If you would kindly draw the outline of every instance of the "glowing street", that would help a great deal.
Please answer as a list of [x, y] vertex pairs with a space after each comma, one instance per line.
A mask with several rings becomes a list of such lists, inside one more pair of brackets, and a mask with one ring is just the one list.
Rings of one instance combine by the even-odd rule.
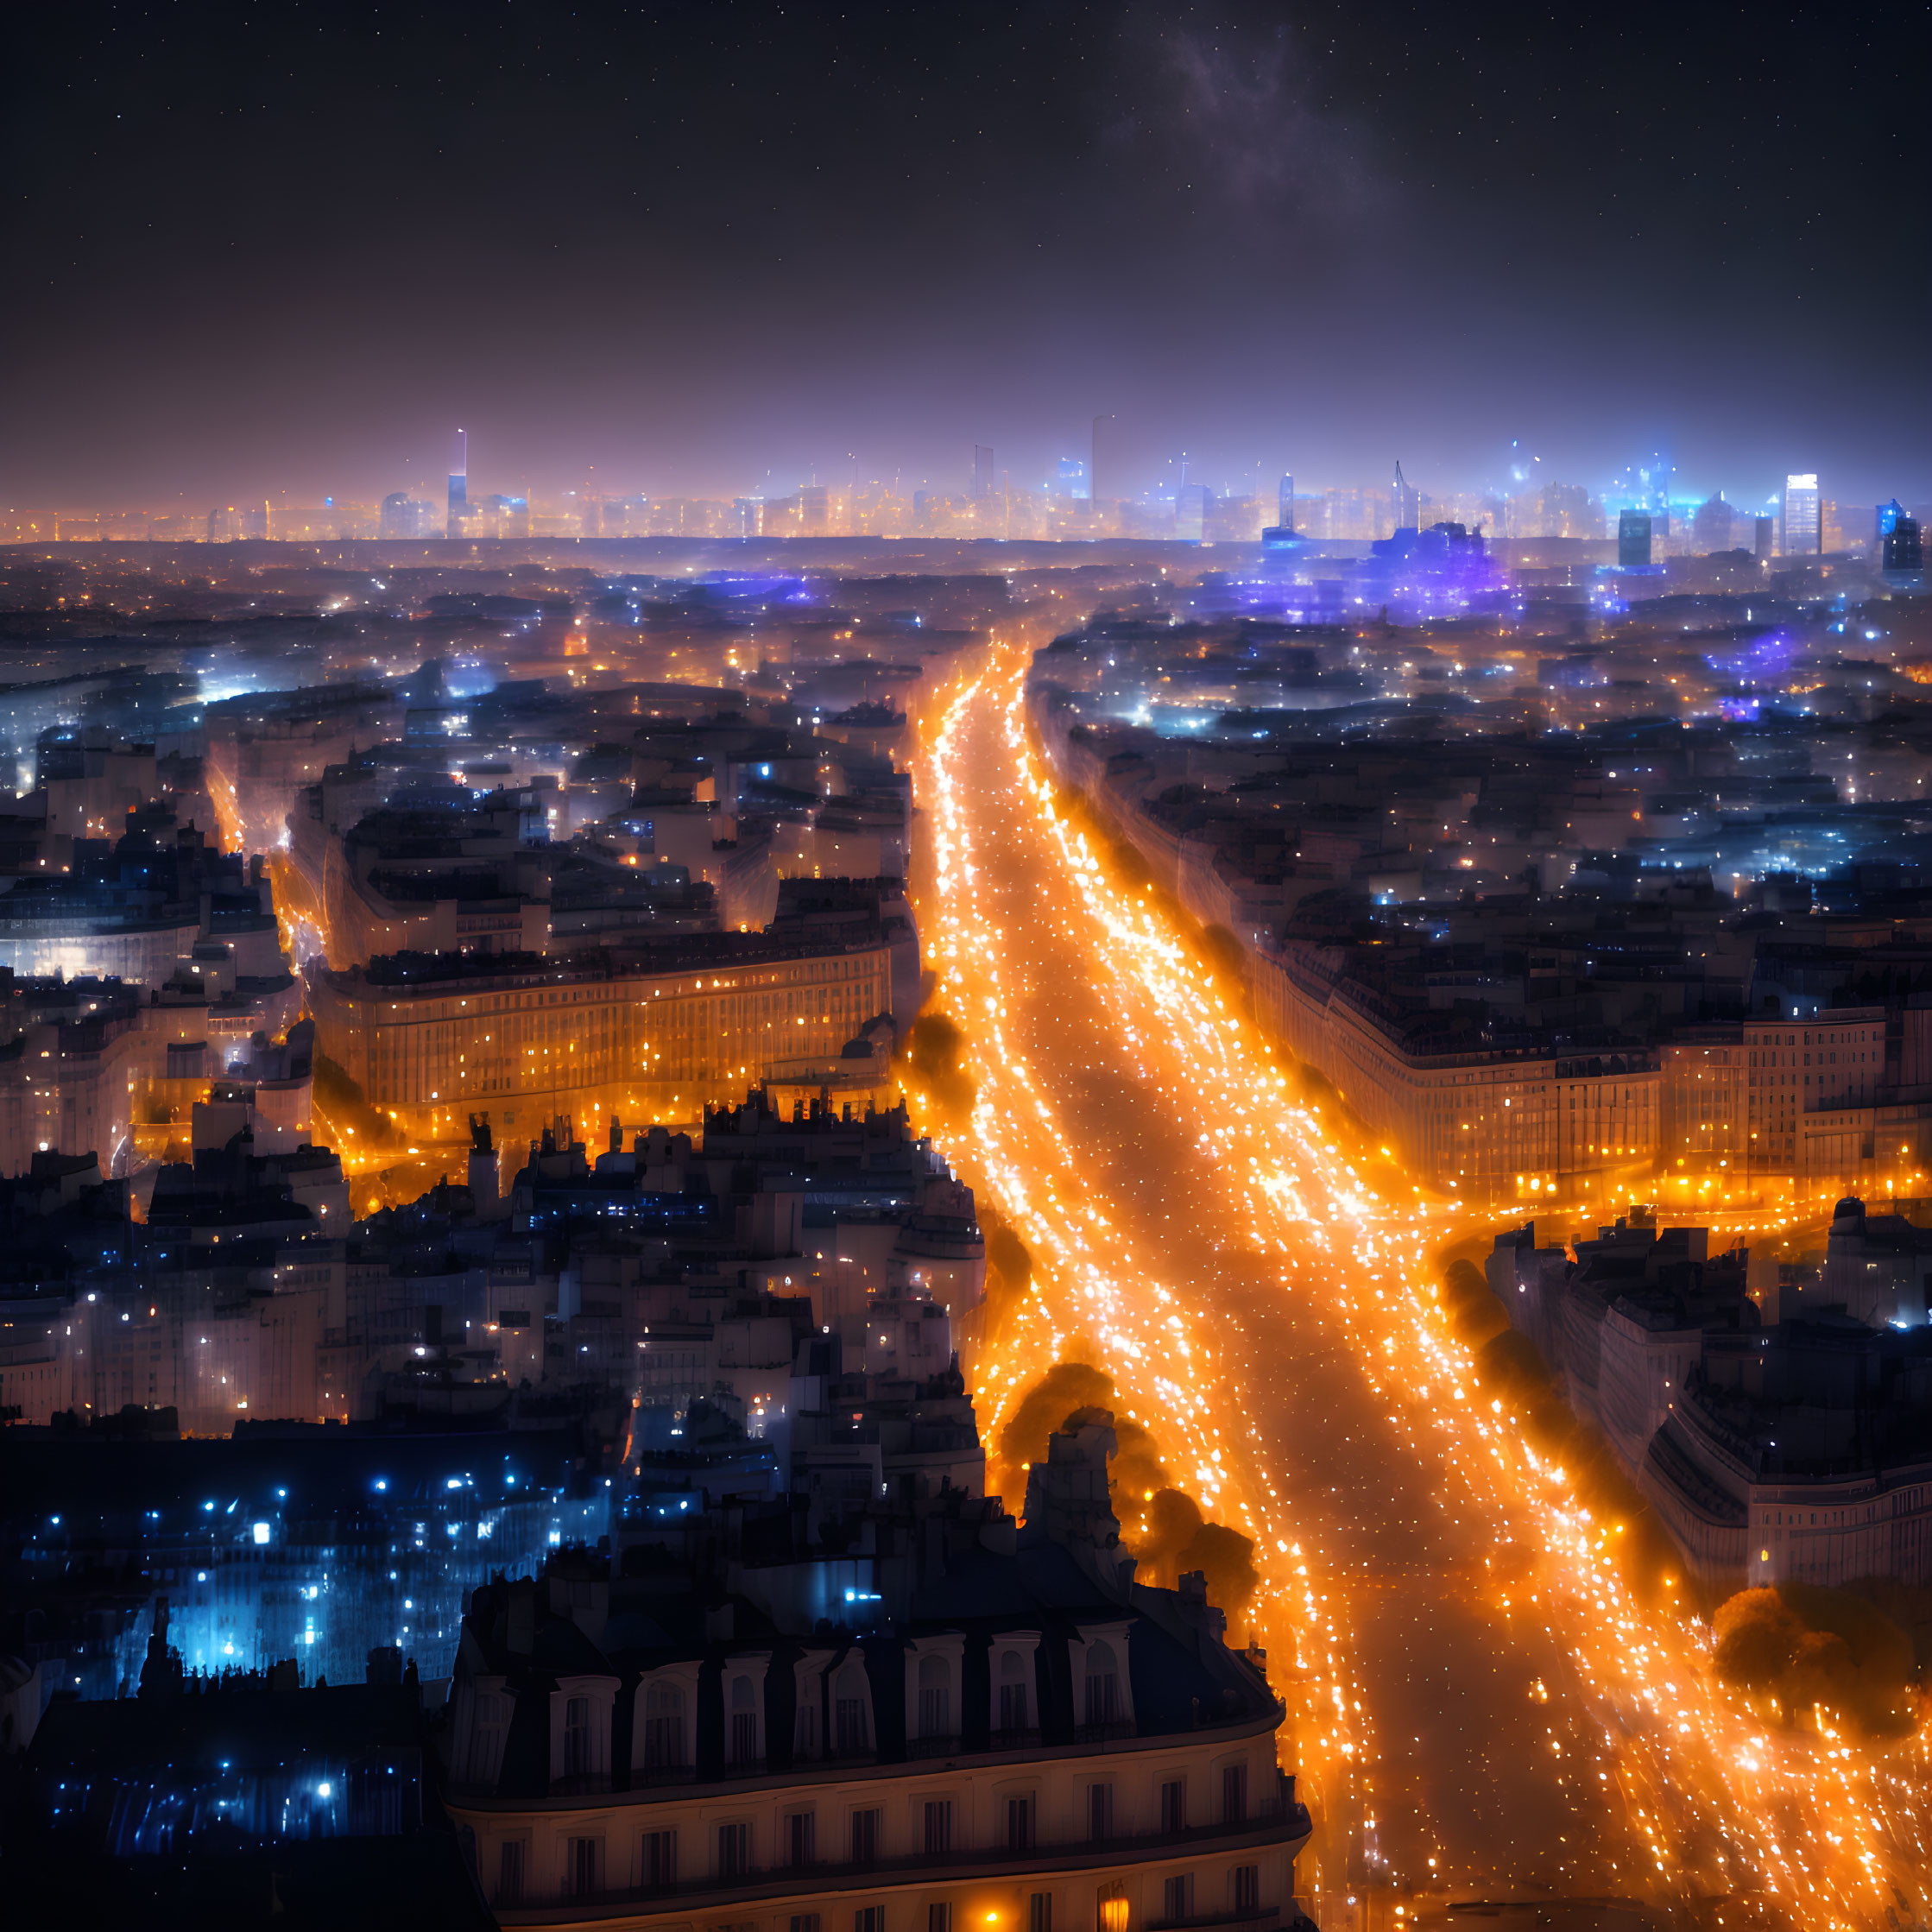
[[1318, 1820], [1300, 1875], [1305, 1905], [1324, 1925], [1394, 1924], [1447, 1898], [1613, 1895], [1700, 1910], [1699, 1923], [1913, 1924], [1925, 1914], [1928, 1762], [1919, 1740], [1871, 1746], [1800, 1729], [1773, 1734], [1710, 1676], [1703, 1626], [1670, 1610], [1671, 1579], [1640, 1604], [1613, 1557], [1619, 1525], [1591, 1517], [1560, 1468], [1544, 1467], [1447, 1326], [1438, 1297], [1443, 1249], [1483, 1229], [1387, 1181], [1311, 1106], [1159, 909], [1106, 874], [1027, 742], [1022, 697], [1028, 651], [1006, 642], [928, 712], [917, 776], [931, 843], [918, 908], [942, 1009], [965, 1032], [971, 1117], [940, 1132], [949, 1158], [997, 1203], [1033, 1255], [1032, 1285], [989, 1337], [978, 1405], [986, 1437], [1051, 1361], [1084, 1359], [1115, 1378], [1122, 1409], [1154, 1434], [1173, 1481], [1253, 1539], [1263, 1576], [1253, 1632], [1291, 1709], [1288, 1758]]

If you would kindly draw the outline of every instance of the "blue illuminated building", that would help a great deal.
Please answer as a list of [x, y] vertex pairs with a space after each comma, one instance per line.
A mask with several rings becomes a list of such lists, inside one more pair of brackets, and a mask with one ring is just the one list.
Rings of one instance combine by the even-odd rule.
[[117, 1924], [158, 1928], [297, 1929], [353, 1923], [365, 1932], [483, 1932], [495, 1923], [477, 1890], [459, 1835], [438, 1797], [428, 1732], [433, 1719], [420, 1686], [393, 1670], [345, 1686], [297, 1690], [289, 1671], [200, 1687], [170, 1665], [164, 1619], [155, 1629], [156, 1660], [140, 1695], [109, 1702], [57, 1702], [42, 1720], [4, 1815], [9, 1926], [23, 1929]]
[[372, 1651], [392, 1647], [415, 1661], [425, 1677], [445, 1676], [467, 1593], [494, 1571], [528, 1572], [560, 1544], [597, 1541], [609, 1525], [608, 1489], [581, 1472], [577, 1433], [569, 1427], [429, 1435], [339, 1424], [271, 1424], [244, 1427], [229, 1439], [153, 1439], [136, 1444], [113, 1434], [16, 1427], [0, 1434], [0, 1489], [6, 1495], [6, 1596], [37, 1603], [31, 1626], [8, 1632], [7, 1643], [85, 1698], [124, 1696], [139, 1680], [157, 1600], [167, 1601], [172, 1644], [188, 1674], [260, 1669], [294, 1657], [303, 1682], [360, 1683]]

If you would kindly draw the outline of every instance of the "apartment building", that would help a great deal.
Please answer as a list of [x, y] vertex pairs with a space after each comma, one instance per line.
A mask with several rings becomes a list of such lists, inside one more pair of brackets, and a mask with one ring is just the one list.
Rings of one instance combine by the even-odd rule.
[[[1177, 1593], [1135, 1585], [1105, 1494], [1112, 1430], [1091, 1425], [1057, 1438], [1030, 1485], [1026, 1522], [1017, 1536], [997, 1501], [946, 1497], [897, 1526], [870, 1506], [851, 1556], [806, 1545], [791, 1504], [711, 1509], [708, 1534], [694, 1534], [689, 1496], [660, 1498], [660, 1530], [614, 1537], [615, 1559], [477, 1592], [464, 1628], [452, 1693], [446, 1803], [472, 1840], [483, 1890], [503, 1926], [665, 1928], [726, 1924], [751, 1932], [965, 1932], [965, 1927], [1064, 1932], [1293, 1923], [1294, 1860], [1311, 1827], [1275, 1756], [1282, 1712], [1253, 1654], [1231, 1651], [1195, 1577]], [[894, 1563], [856, 1550], [893, 1526], [908, 1556]], [[706, 1545], [719, 1551], [723, 1591], [693, 1590]]]

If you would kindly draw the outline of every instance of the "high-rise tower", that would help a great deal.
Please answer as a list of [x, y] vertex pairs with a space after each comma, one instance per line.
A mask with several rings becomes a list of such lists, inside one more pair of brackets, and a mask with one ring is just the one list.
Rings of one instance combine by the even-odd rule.
[[462, 527], [467, 514], [466, 474], [467, 467], [467, 432], [459, 428], [458, 433], [459, 444], [458, 465], [450, 474], [447, 481], [446, 537], [453, 540], [464, 534]]
[[1393, 489], [1394, 526], [1398, 529], [1419, 529], [1420, 492], [1405, 479], [1399, 461], [1395, 465]]
[[1820, 554], [1822, 546], [1822, 506], [1818, 476], [1815, 472], [1788, 475], [1784, 494], [1782, 551], [1785, 556]]

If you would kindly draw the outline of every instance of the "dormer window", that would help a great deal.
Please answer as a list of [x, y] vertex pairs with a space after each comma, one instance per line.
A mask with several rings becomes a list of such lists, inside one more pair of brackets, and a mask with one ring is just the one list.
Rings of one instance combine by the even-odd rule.
[[1118, 1664], [1113, 1646], [1102, 1639], [1089, 1645], [1085, 1663], [1084, 1683], [1084, 1722], [1089, 1726], [1108, 1726], [1115, 1723], [1120, 1705]]
[[919, 1735], [923, 1738], [939, 1738], [952, 1735], [950, 1672], [946, 1658], [931, 1655], [920, 1660], [919, 1680]]
[[682, 1685], [672, 1680], [650, 1683], [645, 1689], [644, 1713], [643, 1764], [646, 1770], [665, 1770], [682, 1767], [685, 1761], [686, 1698]]
[[994, 1748], [1012, 1748], [1026, 1737], [1037, 1737], [1041, 1724], [1036, 1687], [1038, 1632], [996, 1633], [991, 1642], [988, 1662], [990, 1706], [988, 1715]]
[[1117, 1733], [1131, 1730], [1135, 1720], [1129, 1668], [1129, 1623], [1121, 1621], [1082, 1627], [1079, 1637], [1068, 1645], [1076, 1723], [1090, 1731]]
[[906, 1693], [910, 1748], [914, 1755], [931, 1755], [956, 1747], [960, 1728], [960, 1687], [964, 1638], [960, 1632], [949, 1632], [908, 1641], [906, 1651]]
[[560, 1678], [550, 1698], [551, 1736], [550, 1762], [552, 1787], [580, 1791], [608, 1788], [610, 1769], [609, 1753], [614, 1704], [618, 1684], [615, 1678], [587, 1676]]
[[635, 1691], [631, 1732], [631, 1765], [634, 1774], [641, 1774], [645, 1781], [675, 1781], [690, 1776], [695, 1763], [696, 1721], [699, 1664], [693, 1660], [666, 1666], [645, 1675]]
[[832, 1746], [838, 1758], [868, 1756], [874, 1749], [869, 1685], [862, 1657], [856, 1651], [849, 1652], [831, 1681]]
[[1015, 1651], [1009, 1650], [1002, 1654], [999, 1688], [999, 1731], [1019, 1732], [1031, 1728], [1031, 1702], [1028, 1660]]
[[768, 1652], [726, 1660], [723, 1685], [724, 1705], [726, 1762], [730, 1767], [747, 1770], [761, 1765], [765, 1760], [764, 1692]]

